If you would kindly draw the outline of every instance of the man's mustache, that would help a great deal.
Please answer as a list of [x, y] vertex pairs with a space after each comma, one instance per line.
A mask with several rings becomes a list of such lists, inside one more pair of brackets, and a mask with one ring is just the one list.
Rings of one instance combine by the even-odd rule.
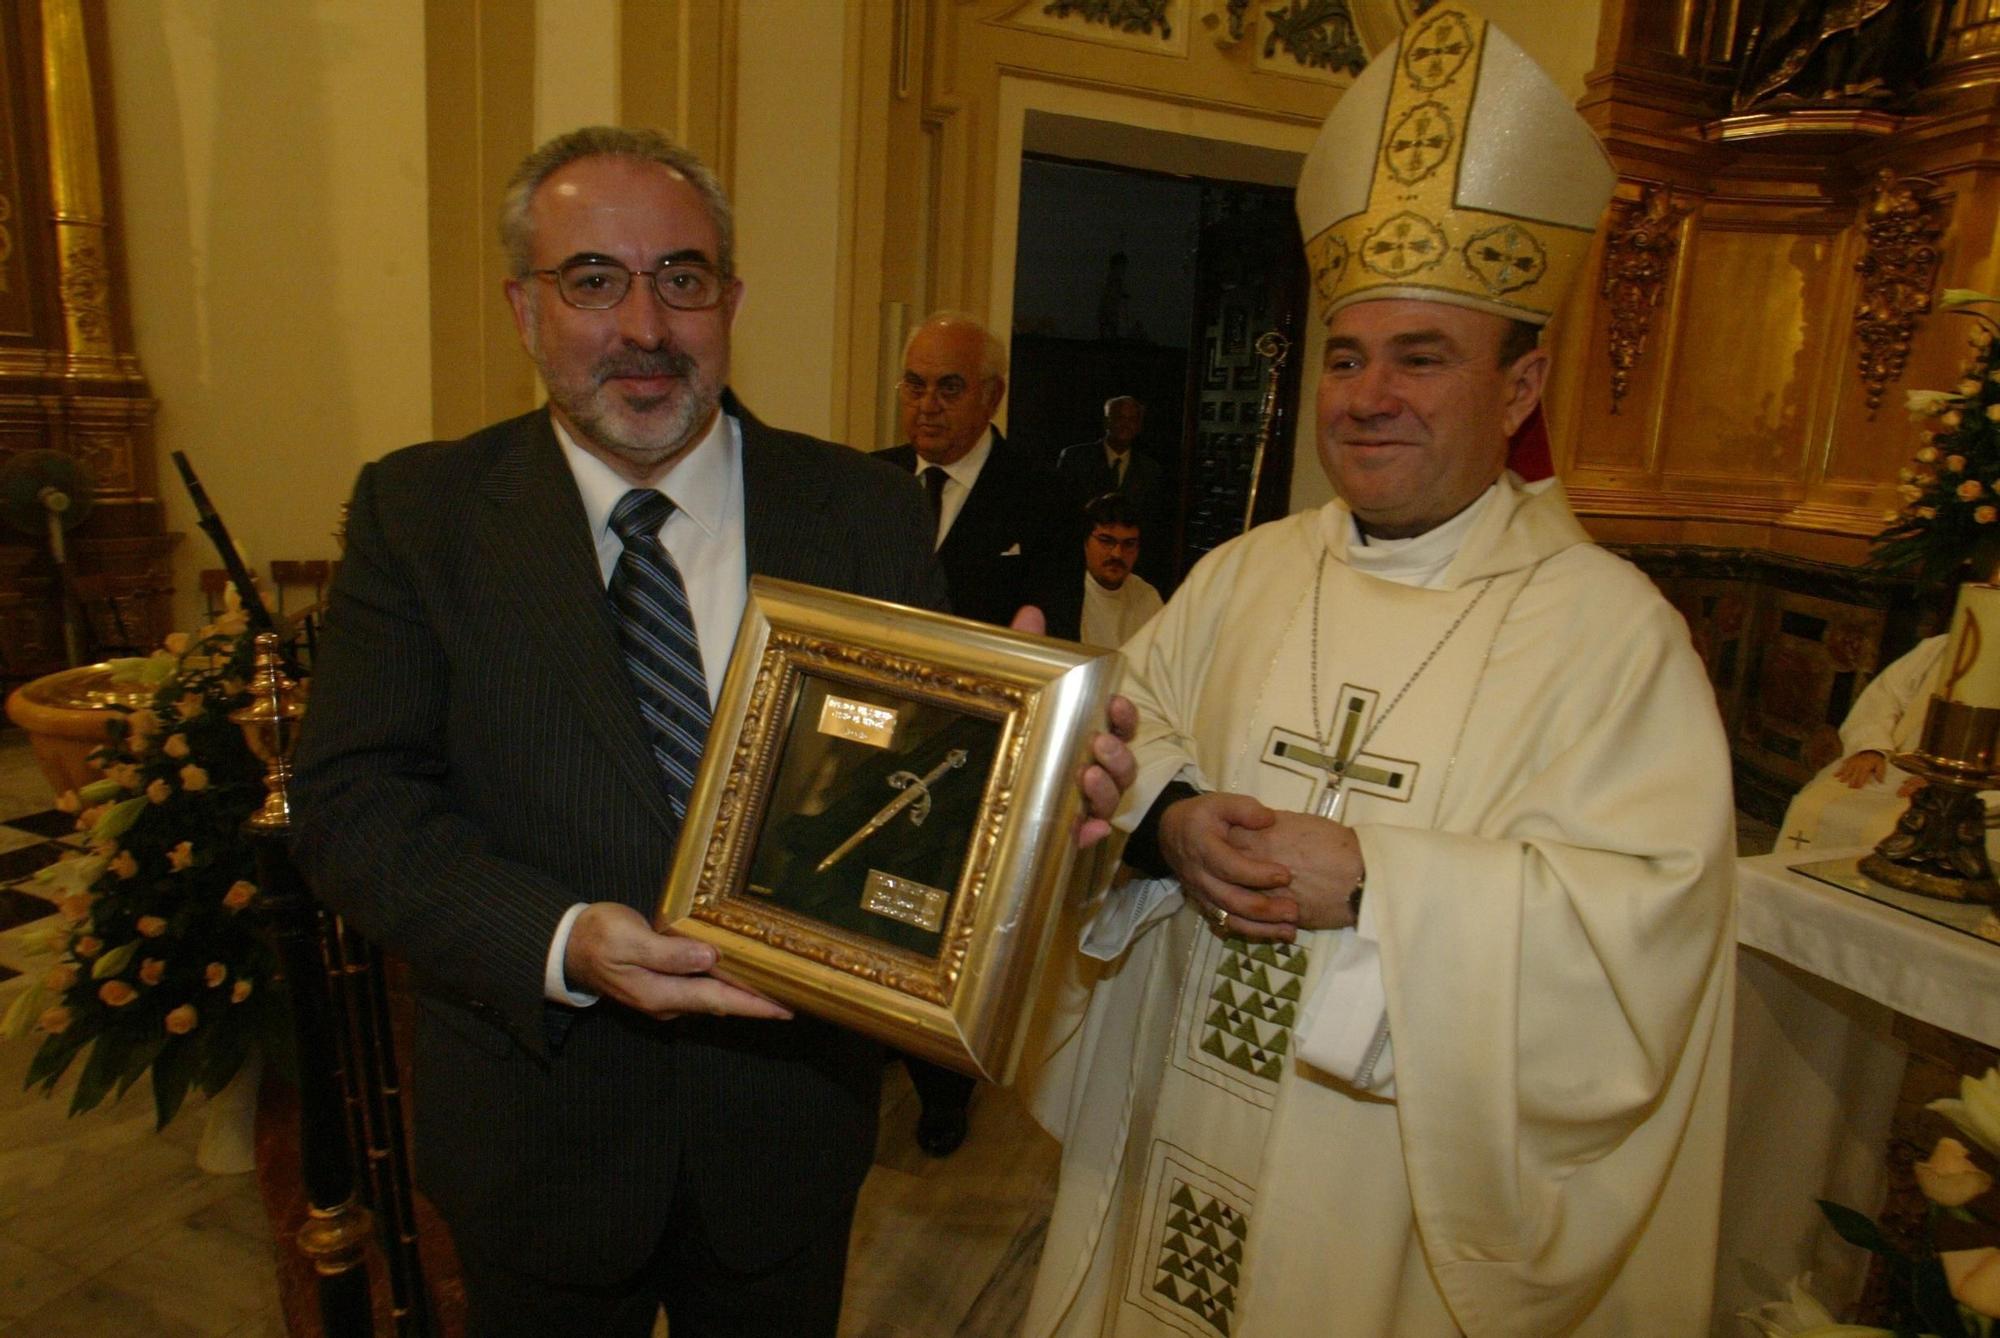
[[629, 351], [602, 359], [595, 368], [599, 382], [619, 377], [688, 377], [696, 368], [691, 356], [679, 350], [664, 349], [656, 351]]

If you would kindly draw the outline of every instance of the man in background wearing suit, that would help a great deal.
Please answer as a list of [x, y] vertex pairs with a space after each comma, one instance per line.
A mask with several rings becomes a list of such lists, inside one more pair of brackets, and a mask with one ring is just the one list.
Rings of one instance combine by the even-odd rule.
[[1052, 564], [1058, 562], [1060, 484], [990, 424], [1006, 392], [1007, 353], [1004, 345], [973, 318], [962, 313], [939, 312], [919, 325], [906, 342], [898, 392], [904, 444], [879, 453], [882, 458], [917, 474], [937, 516], [936, 547], [949, 587], [953, 613], [1004, 626], [1022, 605], [1036, 604], [1047, 593]]
[[1147, 564], [1156, 574], [1165, 568], [1172, 518], [1168, 513], [1165, 482], [1159, 462], [1133, 447], [1144, 426], [1147, 406], [1132, 396], [1120, 395], [1107, 399], [1103, 407], [1104, 430], [1101, 439], [1077, 443], [1064, 449], [1058, 459], [1058, 471], [1076, 512], [1106, 493], [1118, 493], [1131, 500], [1141, 526], [1155, 543], [1155, 560]]
[[[922, 494], [901, 475], [852, 451], [762, 425], [727, 393], [731, 321], [741, 298], [727, 197], [696, 158], [653, 133], [592, 127], [550, 141], [525, 160], [510, 186], [501, 224], [512, 275], [506, 286], [522, 341], [549, 389], [550, 406], [460, 439], [397, 451], [361, 471], [298, 763], [296, 856], [318, 893], [360, 930], [411, 962], [416, 982], [415, 1120], [418, 1179], [451, 1227], [466, 1279], [469, 1333], [483, 1338], [575, 1333], [644, 1338], [664, 1304], [675, 1337], [835, 1333], [850, 1215], [873, 1149], [881, 1054], [875, 1044], [713, 978], [714, 949], [650, 928], [752, 572], [935, 608], [946, 601]], [[1129, 778], [1129, 753], [1107, 736], [1081, 783], [1099, 815]]]
[[[954, 614], [1006, 626], [1023, 605], [1041, 606], [1053, 591], [1062, 508], [1060, 484], [990, 425], [1006, 390], [1007, 353], [1004, 345], [970, 315], [942, 311], [927, 318], [908, 336], [897, 390], [904, 443], [877, 454], [915, 475], [925, 488], [936, 524], [935, 539]], [[916, 1139], [930, 1156], [948, 1156], [966, 1137], [972, 1079], [910, 1056], [907, 1065], [922, 1106]]]

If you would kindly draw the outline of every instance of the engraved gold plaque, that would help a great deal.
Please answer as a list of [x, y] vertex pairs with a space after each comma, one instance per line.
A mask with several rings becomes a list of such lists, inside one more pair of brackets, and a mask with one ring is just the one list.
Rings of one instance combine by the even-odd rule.
[[656, 922], [661, 928], [712, 943], [722, 955], [716, 975], [895, 1046], [990, 1081], [1010, 1081], [1019, 1056], [1027, 1014], [1072, 864], [1083, 801], [1076, 787], [1116, 672], [1116, 654], [910, 608], [757, 576], [746, 608]]
[[881, 748], [889, 747], [893, 739], [898, 717], [897, 710], [829, 694], [822, 703], [818, 726], [821, 733]]
[[868, 912], [934, 932], [941, 928], [950, 894], [944, 890], [871, 869], [865, 879], [861, 907]]

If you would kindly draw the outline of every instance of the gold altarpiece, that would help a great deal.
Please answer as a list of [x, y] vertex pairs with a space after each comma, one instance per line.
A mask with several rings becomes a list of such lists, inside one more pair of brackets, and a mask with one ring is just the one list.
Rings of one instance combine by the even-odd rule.
[[[117, 222], [115, 172], [103, 11], [80, 0], [0, 0], [0, 463], [26, 450], [54, 449], [76, 457], [95, 484], [91, 514], [68, 536], [69, 559], [93, 624], [87, 647], [116, 637], [108, 611], [114, 599], [128, 645], [153, 645], [169, 627], [171, 582], [167, 555], [179, 536], [165, 534], [152, 435], [155, 406], [134, 354]], [[0, 676], [17, 681], [63, 666], [63, 607], [45, 539], [0, 530]]]
[[[1920, 442], [1903, 408], [1904, 389], [1948, 387], [1958, 380], [1969, 325], [1933, 310], [1944, 287], [1992, 289], [2000, 282], [2000, 10], [1995, 0], [1903, 0], [1847, 8], [1905, 25], [1895, 34], [1850, 30], [1821, 41], [1922, 44], [1912, 85], [1900, 97], [1812, 83], [1807, 45], [1760, 76], [1758, 40], [1812, 5], [1792, 0], [1604, 0], [1596, 65], [1580, 105], [1620, 170], [1619, 189], [1590, 268], [1555, 336], [1560, 370], [1551, 405], [1558, 465], [1586, 527], [1641, 562], [1688, 617], [1724, 705], [1745, 806], [1773, 808], [1839, 750], [1836, 729], [1857, 692], [1934, 617], [1905, 585], [1859, 569], [1896, 498], [1897, 473]], [[1797, 83], [1773, 98], [1767, 90], [1792, 74]]]

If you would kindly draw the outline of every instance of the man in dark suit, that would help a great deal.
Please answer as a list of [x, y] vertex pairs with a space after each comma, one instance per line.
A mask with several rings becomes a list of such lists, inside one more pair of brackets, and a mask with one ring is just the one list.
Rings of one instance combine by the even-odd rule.
[[[411, 962], [417, 983], [415, 1107], [418, 1179], [451, 1226], [464, 1269], [471, 1335], [646, 1335], [663, 1303], [675, 1336], [835, 1333], [850, 1213], [872, 1151], [881, 1058], [877, 1046], [711, 977], [714, 949], [650, 927], [747, 587], [756, 571], [933, 608], [945, 603], [922, 496], [903, 476], [849, 450], [762, 425], [726, 392], [730, 331], [743, 286], [732, 271], [729, 202], [697, 159], [652, 133], [593, 127], [544, 144], [516, 172], [502, 221], [516, 325], [550, 392], [549, 407], [458, 440], [412, 447], [365, 467], [357, 484], [298, 767], [296, 856], [319, 894], [356, 926]], [[1129, 777], [1129, 754], [1107, 737], [1082, 785], [1100, 816]]]
[[907, 339], [898, 391], [904, 444], [879, 452], [880, 457], [918, 475], [937, 515], [937, 553], [945, 573], [955, 614], [1005, 626], [1021, 606], [1036, 604], [1047, 592], [1059, 554], [1061, 492], [1058, 481], [990, 425], [1006, 391], [1006, 347], [973, 318], [962, 313], [940, 312], [926, 319]]
[[[938, 312], [921, 323], [906, 341], [898, 394], [904, 443], [877, 454], [915, 475], [924, 485], [936, 523], [936, 543], [954, 614], [1006, 626], [1023, 605], [1041, 606], [1053, 594], [1059, 576], [1062, 503], [1059, 482], [990, 425], [1006, 390], [1006, 347], [971, 316], [959, 312]], [[913, 1057], [907, 1063], [921, 1106], [916, 1139], [930, 1156], [949, 1156], [966, 1138], [972, 1079]]]
[[1120, 395], [1107, 399], [1103, 407], [1104, 430], [1100, 439], [1077, 443], [1062, 450], [1056, 467], [1068, 494], [1073, 512], [1078, 514], [1092, 501], [1110, 492], [1130, 499], [1142, 527], [1153, 542], [1148, 570], [1161, 575], [1167, 560], [1172, 519], [1163, 471], [1158, 461], [1134, 447], [1144, 427], [1147, 406], [1132, 396]]

